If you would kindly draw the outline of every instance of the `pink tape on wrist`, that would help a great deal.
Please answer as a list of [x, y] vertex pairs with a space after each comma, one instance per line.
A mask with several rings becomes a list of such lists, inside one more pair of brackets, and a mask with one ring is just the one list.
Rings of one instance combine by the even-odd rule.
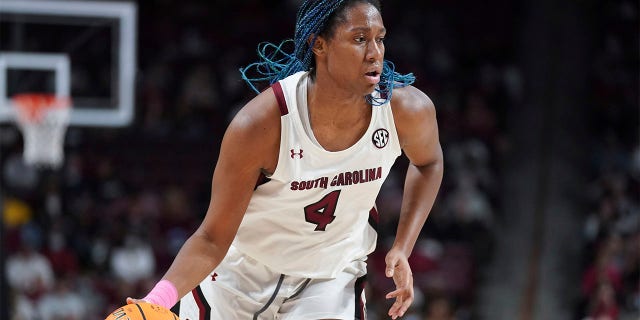
[[178, 300], [178, 293], [176, 287], [170, 281], [166, 280], [160, 280], [155, 286], [143, 299], [144, 300], [150, 303], [162, 306], [168, 309], [174, 306]]

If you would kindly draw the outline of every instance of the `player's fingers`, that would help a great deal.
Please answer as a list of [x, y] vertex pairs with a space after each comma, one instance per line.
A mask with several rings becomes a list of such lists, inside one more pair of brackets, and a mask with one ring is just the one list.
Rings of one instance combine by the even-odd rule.
[[405, 300], [410, 299], [413, 301], [413, 296], [409, 290], [405, 289], [398, 289], [393, 291], [386, 294], [385, 298], [388, 299], [397, 298], [401, 298]]
[[385, 271], [386, 276], [389, 277], [389, 278], [394, 276], [395, 262], [394, 263], [390, 264], [392, 263], [387, 264]]
[[389, 310], [388, 315], [395, 319], [404, 315], [405, 310], [402, 309], [403, 305], [402, 301], [403, 301], [402, 297], [398, 297], [394, 303]]
[[403, 302], [401, 307], [400, 308], [401, 316], [408, 310], [412, 303], [413, 302], [413, 298], [411, 297], [406, 297]]
[[410, 296], [402, 296], [402, 295], [397, 297], [396, 301], [394, 303], [391, 307], [388, 314], [391, 316], [402, 317], [407, 311], [411, 305], [414, 299]]
[[393, 317], [393, 319], [394, 319], [398, 317], [403, 317], [406, 312], [408, 308], [404, 308], [403, 306], [399, 306], [401, 307], [397, 307], [392, 314], [389, 315]]
[[402, 289], [397, 289], [393, 291], [386, 294], [385, 298], [388, 299], [400, 297], [402, 296]]
[[386, 266], [385, 271], [385, 275], [388, 277], [393, 277], [395, 272], [395, 268], [398, 263], [398, 258], [394, 255], [389, 255], [385, 258]]
[[129, 297], [126, 298], [126, 303], [129, 304], [133, 304], [141, 302], [147, 302], [144, 300], [140, 299], [136, 299]]

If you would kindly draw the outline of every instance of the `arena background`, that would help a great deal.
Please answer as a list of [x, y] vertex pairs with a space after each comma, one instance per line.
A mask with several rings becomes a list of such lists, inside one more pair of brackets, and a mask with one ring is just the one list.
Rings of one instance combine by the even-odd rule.
[[[640, 161], [638, 91], [638, 2], [630, 0], [540, 1], [388, 1], [383, 1], [383, 16], [388, 32], [386, 57], [395, 62], [398, 71], [416, 74], [416, 86], [426, 92], [436, 104], [446, 171], [439, 197], [412, 256], [417, 298], [407, 319], [433, 320], [440, 319], [640, 319]], [[255, 48], [260, 41], [277, 42], [292, 35], [298, 1], [228, 1], [161, 0], [132, 2], [136, 21], [134, 33], [135, 48], [131, 88], [120, 88], [120, 62], [121, 27], [111, 19], [47, 20], [38, 15], [8, 13], [0, 4], [0, 52], [40, 51], [66, 55], [71, 59], [70, 89], [75, 103], [96, 102], [97, 109], [117, 110], [125, 98], [115, 96], [132, 89], [132, 121], [117, 126], [98, 123], [71, 125], [66, 135], [64, 164], [59, 169], [36, 169], [22, 163], [23, 137], [14, 122], [5, 121], [0, 127], [2, 233], [0, 319], [102, 319], [128, 296], [141, 296], [158, 280], [187, 236], [197, 227], [208, 205], [211, 178], [222, 134], [234, 113], [254, 95], [242, 81], [237, 69], [256, 60]], [[368, 295], [369, 319], [384, 319], [388, 304], [383, 294], [393, 286], [382, 274], [383, 256], [394, 236], [406, 160], [401, 158], [378, 199], [381, 215], [379, 249], [371, 256]], [[6, 95], [25, 91], [54, 92], [53, 72], [6, 70]]]

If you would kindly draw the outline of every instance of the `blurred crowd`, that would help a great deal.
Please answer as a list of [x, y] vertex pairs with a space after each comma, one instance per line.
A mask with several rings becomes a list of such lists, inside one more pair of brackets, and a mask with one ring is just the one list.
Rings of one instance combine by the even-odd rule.
[[588, 210], [584, 218], [583, 236], [584, 246], [581, 293], [576, 312], [576, 319], [602, 320], [637, 319], [640, 314], [640, 156], [638, 94], [638, 34], [637, 30], [638, 6], [631, 1], [617, 0], [606, 6], [602, 17], [592, 73], [591, 89], [590, 136], [589, 183], [584, 191]]

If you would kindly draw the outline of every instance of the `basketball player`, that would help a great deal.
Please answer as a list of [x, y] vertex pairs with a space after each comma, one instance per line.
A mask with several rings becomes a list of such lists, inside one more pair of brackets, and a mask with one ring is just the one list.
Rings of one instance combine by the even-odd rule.
[[[413, 76], [396, 73], [392, 64], [384, 59], [384, 39], [386, 32], [377, 0], [305, 0], [298, 12], [293, 54], [284, 52], [283, 46], [263, 45], [261, 51], [276, 50], [262, 56], [262, 60], [240, 71], [255, 90], [254, 82], [267, 79], [272, 84], [240, 110], [226, 131], [213, 177], [211, 203], [202, 224], [186, 242], [165, 275], [144, 300], [173, 309], [183, 319], [366, 319], [364, 288], [367, 255], [375, 249], [377, 212], [375, 206], [376, 197], [395, 160], [403, 151], [410, 160], [396, 239], [386, 257], [386, 276], [392, 278], [397, 288], [385, 296], [395, 300], [387, 313], [394, 319], [403, 316], [414, 299], [412, 274], [408, 258], [435, 199], [443, 175], [443, 164], [434, 107], [427, 95], [412, 86]], [[252, 69], [262, 74], [258, 80], [248, 77]], [[128, 298], [129, 304], [139, 300]]]

